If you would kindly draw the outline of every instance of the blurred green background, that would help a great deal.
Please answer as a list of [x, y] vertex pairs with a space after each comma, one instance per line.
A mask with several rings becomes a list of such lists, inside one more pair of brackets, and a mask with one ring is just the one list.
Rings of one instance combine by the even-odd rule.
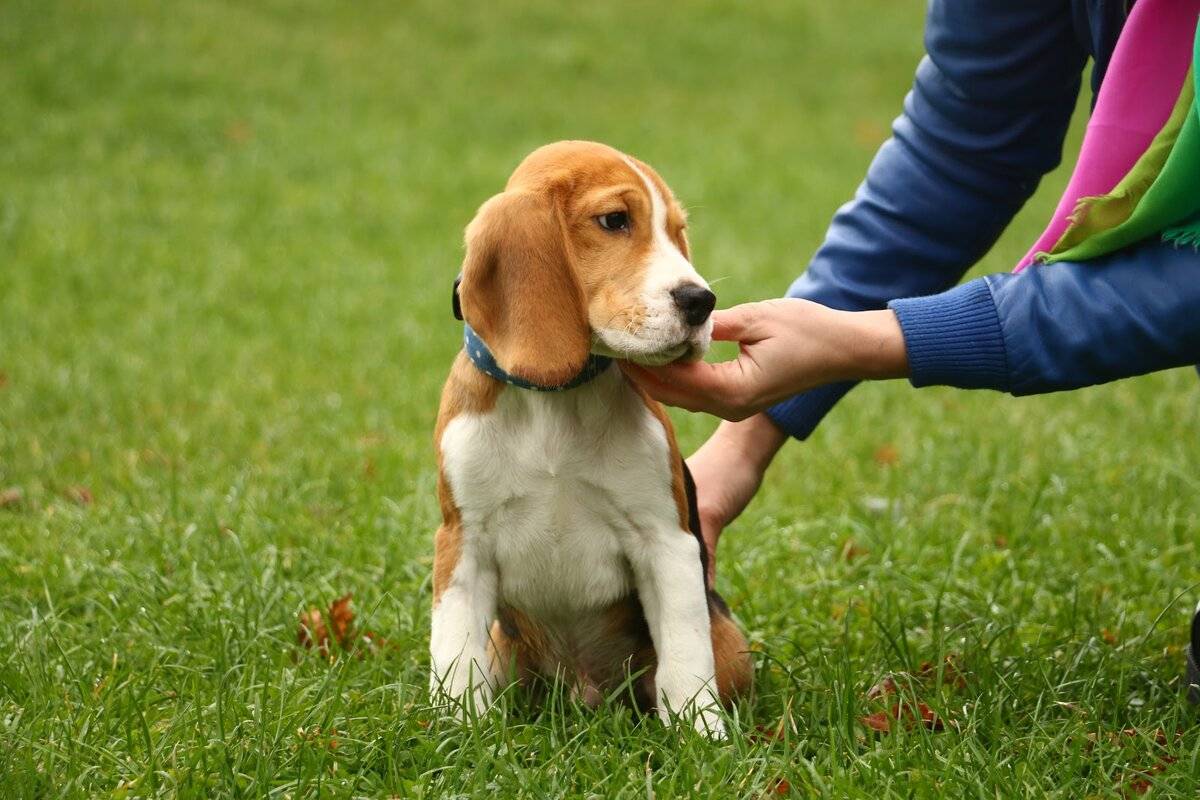
[[[440, 385], [461, 338], [448, 306], [465, 223], [530, 149], [560, 138], [600, 139], [654, 164], [690, 211], [694, 259], [725, 305], [782, 294], [817, 246], [833, 211], [850, 196], [889, 129], [922, 52], [919, 1], [611, 3], [5, 2], [0, 3], [0, 790], [6, 796], [739, 797], [817, 794], [840, 796], [1120, 796], [1145, 774], [1162, 796], [1194, 796], [1200, 739], [1178, 692], [1188, 608], [1197, 595], [1196, 375], [1182, 370], [1068, 395], [1027, 399], [889, 384], [858, 388], [806, 443], [785, 447], [757, 501], [723, 540], [719, 584], [754, 640], [759, 691], [738, 709], [740, 734], [716, 746], [610, 709], [530, 708], [515, 697], [509, 718], [460, 730], [439, 722], [424, 704], [435, 472], [430, 438]], [[360, 622], [391, 641], [381, 654], [328, 661], [295, 647], [297, 613], [352, 591]], [[887, 673], [948, 722], [871, 734], [858, 720], [883, 708], [866, 690]], [[1053, 174], [978, 272], [1006, 271], [1040, 228], [1066, 178]], [[688, 452], [715, 426], [711, 418], [673, 414]]]

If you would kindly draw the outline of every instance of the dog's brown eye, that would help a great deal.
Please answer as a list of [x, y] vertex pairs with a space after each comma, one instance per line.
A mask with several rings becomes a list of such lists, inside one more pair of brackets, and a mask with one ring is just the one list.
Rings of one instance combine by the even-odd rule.
[[628, 214], [624, 211], [612, 212], [595, 217], [599, 225], [606, 230], [616, 232], [628, 230], [629, 225]]

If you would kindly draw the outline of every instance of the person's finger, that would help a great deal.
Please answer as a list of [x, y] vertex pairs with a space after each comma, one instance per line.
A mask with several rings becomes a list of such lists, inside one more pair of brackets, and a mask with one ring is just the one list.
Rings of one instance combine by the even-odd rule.
[[683, 408], [690, 411], [709, 411], [703, 397], [698, 397], [682, 388], [661, 378], [652, 370], [626, 362], [619, 362], [621, 368], [626, 375], [654, 399], [665, 404]]
[[714, 311], [712, 315], [713, 324], [712, 339], [719, 341], [736, 341], [740, 342], [755, 341], [763, 337], [760, 313], [756, 307], [758, 303], [748, 303], [721, 310]]
[[702, 411], [729, 419], [739, 415], [745, 373], [740, 360], [713, 363], [699, 362], [650, 368], [629, 364], [621, 364], [623, 369], [656, 400], [693, 411]]
[[710, 412], [708, 398], [699, 396], [663, 379], [652, 370], [622, 362], [621, 367], [627, 376], [637, 384], [652, 398], [662, 403], [692, 411]]
[[670, 364], [652, 368], [643, 368], [644, 373], [649, 374], [658, 383], [685, 394], [720, 399], [728, 397], [736, 386], [741, 371], [736, 361], [710, 363], [701, 361], [684, 364]]

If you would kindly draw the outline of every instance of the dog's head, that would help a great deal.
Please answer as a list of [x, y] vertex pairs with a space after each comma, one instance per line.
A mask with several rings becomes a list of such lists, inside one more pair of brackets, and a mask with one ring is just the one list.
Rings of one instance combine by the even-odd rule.
[[487, 344], [503, 369], [524, 380], [549, 385], [565, 382], [581, 370], [591, 351], [650, 365], [701, 357], [709, 345], [715, 296], [690, 263], [685, 214], [662, 179], [647, 165], [606, 145], [568, 140], [542, 147], [527, 157], [511, 176], [505, 190], [484, 203], [466, 230], [466, 252], [459, 294], [463, 316]]

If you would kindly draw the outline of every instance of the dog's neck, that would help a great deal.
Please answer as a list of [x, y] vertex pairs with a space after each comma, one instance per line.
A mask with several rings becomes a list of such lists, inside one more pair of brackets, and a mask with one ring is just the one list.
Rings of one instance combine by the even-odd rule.
[[590, 382], [603, 373], [611, 366], [612, 361], [610, 357], [597, 354], [590, 354], [579, 373], [564, 383], [556, 385], [547, 385], [537, 384], [509, 373], [502, 368], [487, 345], [464, 319], [459, 294], [462, 277], [461, 273], [454, 281], [452, 293], [452, 310], [455, 318], [464, 322], [464, 351], [474, 366], [489, 377], [514, 387], [539, 392], [561, 392], [576, 388]]
[[477, 369], [492, 378], [514, 387], [539, 392], [561, 392], [577, 388], [590, 382], [608, 370], [612, 363], [611, 357], [591, 353], [580, 371], [566, 382], [556, 385], [544, 385], [531, 382], [507, 372], [499, 365], [491, 351], [469, 324], [464, 323], [464, 349], [469, 359]]

